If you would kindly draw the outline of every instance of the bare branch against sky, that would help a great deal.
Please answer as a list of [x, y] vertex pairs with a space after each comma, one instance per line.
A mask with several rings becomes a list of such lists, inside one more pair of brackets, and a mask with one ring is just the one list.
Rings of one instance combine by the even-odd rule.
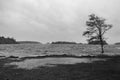
[[110, 36], [109, 37], [108, 41], [109, 43], [113, 43], [119, 41], [120, 41], [120, 38], [118, 34], [120, 34], [120, 5], [119, 7], [120, 0], [0, 0], [0, 35], [13, 37], [17, 39], [18, 40], [33, 40], [42, 42], [57, 41], [59, 40], [70, 41], [85, 42], [85, 38], [82, 35], [83, 32], [86, 28], [85, 22], [88, 18], [88, 15], [92, 13], [94, 13], [99, 16], [106, 18], [108, 22], [114, 26], [106, 35]]

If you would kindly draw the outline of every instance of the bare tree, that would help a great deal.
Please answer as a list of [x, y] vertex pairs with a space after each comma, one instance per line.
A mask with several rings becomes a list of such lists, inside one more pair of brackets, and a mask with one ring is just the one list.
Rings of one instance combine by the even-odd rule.
[[105, 40], [104, 36], [103, 36], [106, 32], [107, 31], [112, 28], [112, 25], [111, 24], [107, 24], [105, 23], [106, 19], [99, 17], [94, 14], [90, 14], [92, 15], [89, 15], [89, 20], [87, 21], [86, 22], [87, 27], [88, 25], [87, 29], [83, 34], [83, 36], [87, 36], [88, 38], [88, 42], [93, 41], [99, 41], [101, 46], [101, 53], [104, 53], [104, 43], [103, 43]]

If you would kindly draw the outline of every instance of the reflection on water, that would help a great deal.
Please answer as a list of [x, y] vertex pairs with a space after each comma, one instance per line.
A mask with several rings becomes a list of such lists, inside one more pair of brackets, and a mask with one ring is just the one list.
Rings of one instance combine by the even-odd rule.
[[94, 61], [102, 61], [100, 60], [105, 61], [105, 59], [91, 58], [92, 59], [88, 58], [45, 58], [43, 59], [28, 59], [24, 61], [20, 62], [13, 62], [5, 65], [16, 65], [18, 69], [19, 68], [28, 69], [32, 69], [45, 66], [49, 67], [53, 67], [57, 65], [58, 64], [69, 64], [84, 63], [90, 63]]

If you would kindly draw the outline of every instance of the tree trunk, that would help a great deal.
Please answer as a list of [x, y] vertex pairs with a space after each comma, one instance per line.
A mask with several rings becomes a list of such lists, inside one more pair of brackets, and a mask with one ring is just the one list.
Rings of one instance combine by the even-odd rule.
[[102, 36], [100, 34], [100, 39], [101, 51], [102, 55], [104, 52], [104, 46]]
[[101, 27], [97, 30], [99, 30], [99, 37], [101, 48], [101, 53], [103, 54], [104, 53], [104, 49], [103, 38], [101, 37], [103, 37], [101, 33], [102, 31]]
[[103, 55], [104, 51], [104, 47], [103, 42], [102, 40], [101, 47], [101, 52]]

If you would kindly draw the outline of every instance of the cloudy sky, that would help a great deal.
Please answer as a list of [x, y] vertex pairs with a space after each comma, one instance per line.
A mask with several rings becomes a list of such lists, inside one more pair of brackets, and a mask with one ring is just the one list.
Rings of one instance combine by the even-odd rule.
[[106, 18], [108, 23], [113, 24], [113, 28], [107, 32], [105, 36], [110, 39], [106, 40], [110, 43], [120, 42], [120, 35], [119, 37], [120, 31], [120, 0], [0, 0], [0, 35], [8, 37], [14, 37], [17, 41], [22, 40], [39, 41], [44, 43], [54, 41], [71, 41], [82, 42], [86, 42], [86, 38], [82, 36], [83, 31], [85, 31], [86, 27], [85, 23], [88, 19], [88, 15], [89, 15], [92, 13], [94, 13], [99, 16]]

